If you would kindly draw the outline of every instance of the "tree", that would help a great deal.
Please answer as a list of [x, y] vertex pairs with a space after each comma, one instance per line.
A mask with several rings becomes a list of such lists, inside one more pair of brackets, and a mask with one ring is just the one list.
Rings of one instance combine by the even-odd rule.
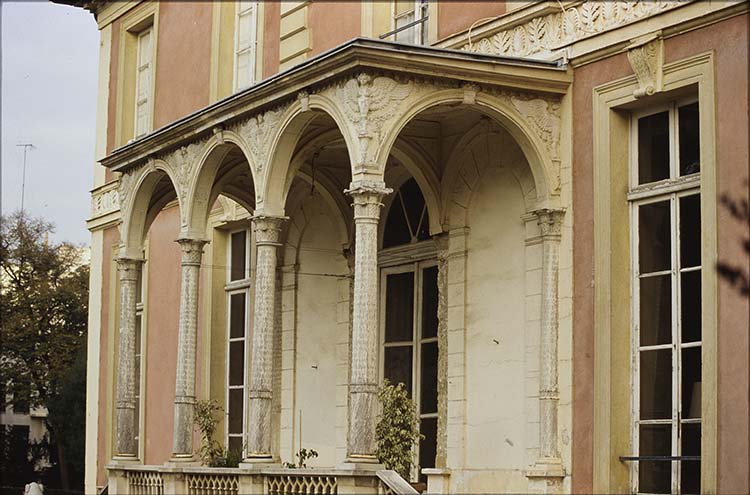
[[[81, 264], [80, 248], [68, 242], [57, 243], [49, 241], [49, 234], [54, 232], [54, 225], [41, 219], [28, 217], [21, 211], [7, 217], [0, 217], [0, 320], [2, 324], [2, 343], [0, 358], [0, 379], [14, 396], [27, 401], [30, 407], [49, 407], [49, 414], [46, 420], [52, 443], [57, 446], [56, 457], [59, 463], [62, 488], [69, 489], [70, 472], [68, 466], [82, 469], [83, 447], [80, 441], [84, 436], [82, 414], [75, 413], [85, 405], [85, 356], [88, 292], [88, 266]], [[81, 463], [71, 460], [80, 457]]]

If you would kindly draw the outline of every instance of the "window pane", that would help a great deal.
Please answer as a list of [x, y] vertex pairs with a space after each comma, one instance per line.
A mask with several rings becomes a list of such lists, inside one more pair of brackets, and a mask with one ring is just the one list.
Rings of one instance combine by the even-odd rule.
[[[659, 461], [639, 461], [639, 492], [656, 493], [670, 493], [671, 485], [671, 462]], [[639, 456], [671, 456], [671, 425], [641, 425], [639, 433]]]
[[701, 347], [691, 347], [693, 348], [682, 349], [682, 368], [681, 372], [682, 378], [682, 417], [686, 419], [691, 418], [701, 418]]
[[698, 101], [689, 105], [683, 106], [678, 109], [679, 130], [680, 176], [696, 173], [700, 171], [700, 145], [699, 122], [699, 114]]
[[669, 343], [672, 341], [671, 319], [672, 315], [671, 284], [671, 275], [666, 275], [640, 278], [640, 346], [646, 346]]
[[228, 446], [228, 450], [234, 452], [242, 454], [242, 437], [238, 436], [233, 436], [229, 437]]
[[405, 218], [401, 202], [400, 193], [397, 193], [393, 200], [389, 209], [384, 231], [383, 248], [386, 248], [410, 243], [411, 237]]
[[701, 265], [701, 252], [700, 254], [701, 242], [700, 207], [700, 196], [697, 194], [680, 198], [680, 267], [685, 268], [695, 266]]
[[640, 419], [668, 419], [672, 417], [671, 411], [672, 405], [672, 351], [668, 349], [642, 351], [640, 355]]
[[385, 342], [413, 341], [414, 281], [414, 272], [404, 272], [406, 273], [392, 274], [387, 275], [386, 285], [385, 332], [386, 330]]
[[230, 338], [240, 338], [245, 336], [245, 293], [240, 293], [230, 295]]
[[643, 184], [669, 178], [669, 162], [670, 158], [669, 147], [669, 115], [667, 111], [638, 119], [638, 183]]
[[403, 382], [410, 396], [412, 395], [412, 346], [400, 346], [398, 347], [386, 347], [384, 359], [384, 377], [389, 380], [393, 385]]
[[[681, 478], [680, 482], [682, 494], [696, 494], [700, 493], [700, 461], [681, 461]], [[681, 454], [684, 456], [700, 456], [701, 446], [701, 425], [692, 423], [682, 425], [681, 445], [682, 447]]]
[[416, 237], [423, 211], [425, 207], [425, 202], [422, 193], [415, 179], [409, 179], [400, 188], [401, 197], [403, 201], [408, 218], [409, 224], [411, 228], [411, 234]]
[[230, 281], [239, 280], [247, 277], [246, 273], [246, 231], [242, 231], [231, 234], [231, 272]]
[[638, 206], [639, 220], [639, 265], [641, 274], [670, 269], [671, 265], [670, 210], [670, 201], [659, 202]]
[[238, 385], [242, 385], [244, 382], [244, 341], [238, 341], [236, 342], [231, 342], [229, 348], [230, 359], [229, 366], [229, 386]]
[[438, 293], [437, 280], [438, 270], [437, 266], [434, 266], [423, 269], [422, 274], [422, 338], [437, 337], [438, 319]]
[[695, 342], [701, 340], [701, 320], [702, 316], [701, 305], [701, 270], [691, 272], [681, 273], [681, 308], [682, 342]]
[[243, 389], [229, 389], [229, 396], [228, 419], [228, 433], [242, 433], [243, 413]]
[[420, 432], [425, 438], [420, 440], [419, 461], [419, 468], [431, 468], [435, 467], [436, 448], [437, 436], [437, 418], [422, 418], [420, 424]]
[[438, 354], [438, 346], [436, 342], [422, 344], [421, 349], [421, 413], [425, 414], [432, 413], [437, 413], [437, 376]]

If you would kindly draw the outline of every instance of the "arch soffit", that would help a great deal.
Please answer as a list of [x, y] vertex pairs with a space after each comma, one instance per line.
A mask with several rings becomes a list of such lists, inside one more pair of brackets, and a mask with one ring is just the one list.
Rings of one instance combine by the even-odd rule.
[[[161, 159], [154, 159], [137, 169], [124, 174], [120, 177], [119, 194], [122, 214], [121, 235], [121, 256], [141, 259], [147, 229], [149, 224], [149, 209], [154, 192], [161, 179], [166, 176], [169, 180], [175, 192], [180, 212], [185, 208], [176, 186], [177, 182], [170, 166], [167, 162]], [[155, 214], [150, 220], [154, 220]]]
[[[500, 97], [480, 91], [472, 93], [473, 104], [469, 106], [490, 117], [507, 130], [520, 146], [528, 162], [535, 180], [537, 193], [540, 202], [551, 202], [550, 191], [556, 188], [558, 171], [552, 155], [557, 153], [555, 142], [549, 147], [534, 129], [534, 124], [528, 121], [533, 117], [525, 118], [511, 103], [512, 96], [504, 95]], [[376, 161], [377, 168], [382, 176], [389, 152], [404, 127], [421, 112], [440, 104], [464, 102], [468, 92], [467, 87], [432, 91], [413, 102], [403, 113], [388, 126], [387, 131], [382, 138]], [[559, 124], [552, 122], [552, 140], [559, 139]], [[545, 102], [538, 96], [539, 101]], [[552, 115], [551, 119], [558, 118]]]
[[289, 174], [294, 172], [291, 162], [298, 142], [304, 130], [317, 115], [314, 111], [324, 112], [335, 122], [338, 132], [344, 139], [351, 164], [355, 154], [353, 140], [355, 133], [349, 123], [344, 117], [336, 102], [321, 94], [314, 94], [308, 95], [303, 93], [285, 112], [271, 142], [268, 164], [265, 168], [262, 189], [263, 193], [258, 199], [265, 213], [279, 215], [283, 214], [285, 198], [291, 185]]
[[215, 197], [213, 193], [217, 174], [227, 154], [231, 150], [231, 146], [236, 146], [241, 152], [247, 162], [254, 189], [252, 193], [257, 198], [258, 188], [253, 157], [245, 140], [238, 134], [231, 130], [222, 130], [217, 132], [206, 141], [196, 159], [196, 166], [192, 181], [188, 187], [188, 197], [183, 225], [191, 236], [204, 237], [211, 206]]
[[[446, 162], [446, 166], [441, 185], [441, 205], [443, 214], [442, 223], [447, 229], [465, 226], [465, 214], [472, 196], [491, 157], [487, 156], [481, 163], [477, 163], [475, 155], [472, 151], [476, 143], [484, 138], [488, 130], [484, 123], [480, 122], [475, 125], [455, 144], [451, 153]], [[525, 163], [510, 161], [508, 169], [513, 175], [522, 191], [525, 209], [530, 212], [539, 207], [538, 193], [535, 179], [526, 159], [525, 155], [519, 144], [518, 148]]]

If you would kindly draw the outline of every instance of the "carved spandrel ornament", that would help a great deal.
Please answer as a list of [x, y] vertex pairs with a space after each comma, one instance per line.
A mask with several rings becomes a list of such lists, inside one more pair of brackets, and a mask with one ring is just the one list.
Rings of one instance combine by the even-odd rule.
[[551, 158], [555, 159], [559, 159], [560, 155], [561, 110], [559, 100], [547, 99], [536, 97], [532, 95], [508, 94], [507, 97], [515, 110], [526, 120], [530, 123], [531, 127], [540, 139], [545, 145]]
[[198, 166], [198, 159], [205, 146], [206, 139], [204, 139], [181, 147], [160, 158], [168, 165], [181, 206], [186, 204], [187, 198], [192, 181]]
[[414, 86], [412, 81], [400, 82], [390, 77], [360, 73], [357, 77], [344, 81], [335, 88], [336, 98], [342, 103], [342, 107], [347, 118], [356, 130], [359, 147], [359, 165], [366, 168], [374, 163], [381, 134], [384, 124], [395, 119], [399, 115], [402, 103], [413, 92]]
[[628, 47], [627, 56], [633, 70], [639, 83], [639, 88], [633, 92], [634, 97], [639, 98], [652, 95], [662, 90], [663, 58], [663, 40], [656, 35], [652, 35], [646, 39], [634, 42]]
[[588, 1], [575, 6], [564, 8], [558, 12], [534, 18], [523, 24], [496, 33], [486, 38], [466, 44], [460, 49], [473, 52], [518, 57], [549, 58], [562, 46], [594, 34], [603, 32], [689, 3], [693, 0], [617, 0], [615, 1]]
[[263, 171], [264, 165], [268, 160], [268, 154], [271, 142], [279, 125], [283, 115], [285, 108], [278, 108], [276, 109], [271, 109], [253, 116], [248, 119], [242, 121], [233, 127], [235, 132], [241, 136], [246, 142], [257, 172], [259, 173]]
[[119, 179], [118, 188], [117, 190], [120, 209], [124, 210], [130, 207], [129, 202], [130, 201], [137, 183], [137, 179], [143, 166], [141, 165], [132, 168], [126, 172], [121, 173]]

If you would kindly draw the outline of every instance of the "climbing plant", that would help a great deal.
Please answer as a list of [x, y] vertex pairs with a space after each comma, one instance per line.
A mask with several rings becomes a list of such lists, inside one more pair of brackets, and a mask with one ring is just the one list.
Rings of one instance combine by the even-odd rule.
[[391, 469], [397, 472], [405, 479], [409, 479], [414, 459], [414, 449], [418, 441], [425, 437], [419, 433], [419, 418], [416, 404], [410, 399], [403, 383], [393, 385], [386, 379], [378, 391], [378, 398], [381, 406], [381, 410], [375, 430], [377, 447], [376, 454], [379, 460], [387, 469]]

